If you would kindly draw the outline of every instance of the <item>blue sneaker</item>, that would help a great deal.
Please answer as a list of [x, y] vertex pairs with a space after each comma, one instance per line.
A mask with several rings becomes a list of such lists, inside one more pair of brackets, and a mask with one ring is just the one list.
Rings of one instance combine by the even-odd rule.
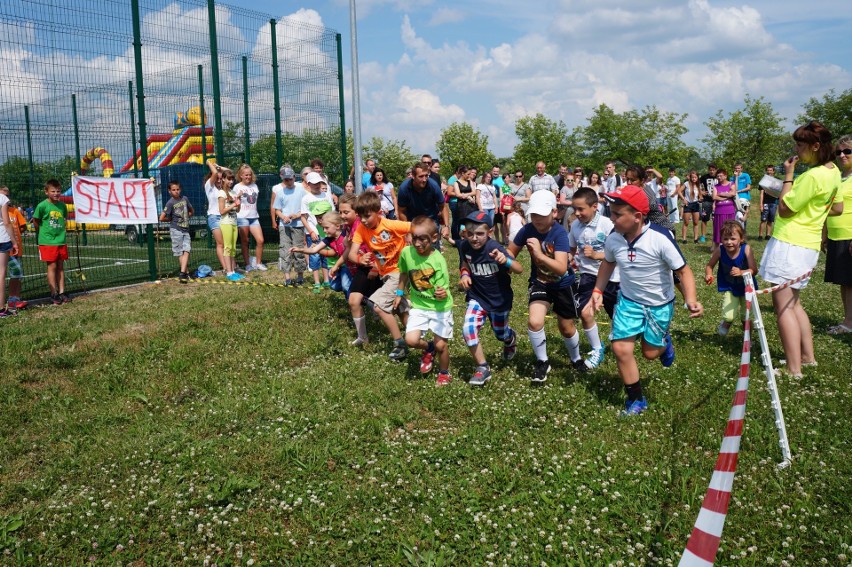
[[646, 399], [643, 395], [643, 397], [639, 399], [632, 402], [632, 404], [628, 399], [625, 404], [625, 409], [621, 411], [619, 415], [622, 417], [627, 417], [641, 414], [648, 409], [648, 404]]
[[587, 356], [585, 360], [585, 363], [588, 369], [595, 369], [603, 362], [604, 358], [605, 347], [603, 345], [597, 349], [591, 351]]
[[661, 365], [666, 368], [671, 367], [675, 359], [675, 352], [673, 344], [670, 333], [668, 331], [664, 337], [665, 345], [665, 350], [660, 357]]
[[235, 272], [226, 276], [226, 279], [233, 282], [239, 281], [243, 278], [241, 276]]

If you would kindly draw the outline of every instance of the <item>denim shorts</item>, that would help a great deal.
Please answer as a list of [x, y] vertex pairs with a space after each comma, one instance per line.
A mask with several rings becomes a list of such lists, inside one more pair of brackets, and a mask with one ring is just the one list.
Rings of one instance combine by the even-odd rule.
[[6, 242], [0, 243], [0, 253], [6, 253], [11, 252], [14, 246], [12, 241], [8, 241]]
[[207, 220], [209, 230], [216, 230], [220, 228], [221, 215], [208, 215]]
[[248, 227], [256, 225], [260, 225], [259, 218], [241, 218], [237, 217], [237, 227]]

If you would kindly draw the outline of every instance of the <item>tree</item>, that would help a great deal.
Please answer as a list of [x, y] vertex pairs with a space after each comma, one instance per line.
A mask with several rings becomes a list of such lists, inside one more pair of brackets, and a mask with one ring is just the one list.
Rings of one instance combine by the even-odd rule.
[[384, 170], [388, 180], [392, 181], [395, 185], [399, 185], [405, 178], [405, 172], [418, 161], [418, 157], [407, 144], [404, 140], [386, 139], [374, 136], [367, 145], [364, 145], [362, 155], [365, 161], [370, 158], [375, 161], [378, 167]]
[[453, 174], [456, 168], [461, 165], [476, 167], [481, 171], [486, 168], [490, 168], [496, 161], [495, 156], [488, 150], [488, 136], [482, 133], [472, 125], [466, 122], [454, 122], [442, 130], [440, 137], [436, 145], [436, 149], [440, 157], [443, 171], [449, 176]]
[[803, 113], [797, 117], [797, 121], [802, 124], [815, 120], [823, 124], [832, 134], [836, 139], [846, 134], [852, 134], [852, 87], [837, 95], [833, 88], [819, 100], [815, 97], [810, 98], [803, 106]]
[[576, 162], [580, 152], [576, 145], [574, 136], [569, 137], [567, 127], [561, 120], [557, 122], [549, 119], [539, 112], [534, 116], [526, 116], [518, 119], [515, 124], [515, 132], [520, 142], [514, 148], [513, 161], [515, 168], [523, 170], [529, 177], [535, 170], [535, 164], [539, 161], [543, 161], [551, 171], [555, 171], [559, 164], [563, 162]]
[[720, 110], [704, 123], [709, 128], [709, 134], [700, 140], [707, 146], [707, 153], [711, 159], [729, 170], [738, 162], [742, 163], [745, 171], [754, 174], [763, 171], [767, 164], [777, 164], [782, 162], [791, 144], [789, 135], [781, 125], [781, 117], [774, 110], [771, 103], [760, 97], [756, 99], [747, 94], [744, 100], [744, 106], [726, 115]]
[[688, 115], [684, 114], [662, 112], [654, 106], [647, 106], [641, 110], [632, 110], [621, 113], [616, 112], [605, 104], [601, 104], [595, 109], [586, 126], [579, 130], [586, 151], [585, 160], [588, 165], [600, 170], [607, 160], [612, 160], [628, 165], [663, 167], [682, 165], [689, 156], [690, 149], [681, 137], [689, 130], [682, 124]]

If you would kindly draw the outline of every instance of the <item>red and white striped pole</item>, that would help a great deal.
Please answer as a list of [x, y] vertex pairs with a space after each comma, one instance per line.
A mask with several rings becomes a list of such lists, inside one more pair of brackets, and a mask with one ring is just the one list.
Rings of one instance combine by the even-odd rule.
[[743, 428], [749, 379], [751, 350], [750, 332], [751, 328], [750, 313], [754, 292], [750, 281], [746, 279], [746, 311], [743, 346], [741, 358], [740, 373], [723, 439], [712, 477], [693, 529], [679, 564], [682, 567], [701, 567], [712, 566], [719, 546], [729, 504]]

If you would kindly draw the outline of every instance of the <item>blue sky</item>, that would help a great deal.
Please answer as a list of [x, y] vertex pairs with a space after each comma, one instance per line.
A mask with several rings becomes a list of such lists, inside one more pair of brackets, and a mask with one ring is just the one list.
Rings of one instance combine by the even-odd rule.
[[[779, 2], [775, 0], [744, 0], [637, 1], [631, 0], [459, 1], [361, 0], [357, 1], [363, 138], [375, 135], [406, 139], [415, 151], [431, 151], [442, 127], [456, 120], [468, 120], [489, 135], [491, 150], [500, 157], [510, 155], [515, 144], [514, 123], [518, 117], [539, 112], [572, 126], [583, 124], [596, 104], [605, 103], [621, 111], [653, 104], [666, 111], [687, 113], [687, 141], [694, 144], [707, 133], [703, 122], [719, 109], [732, 110], [741, 106], [745, 93], [767, 98], [791, 126], [804, 101], [834, 88], [840, 91], [852, 87], [852, 67], [846, 38], [852, 26], [852, 11], [845, 2]], [[345, 70], [350, 71], [348, 0], [320, 0], [309, 5], [323, 24], [343, 33]], [[230, 3], [269, 12], [274, 3], [251, 0], [235, 0]], [[273, 15], [291, 15], [306, 6], [290, 2]], [[347, 82], [346, 97], [351, 100], [351, 84]]]

